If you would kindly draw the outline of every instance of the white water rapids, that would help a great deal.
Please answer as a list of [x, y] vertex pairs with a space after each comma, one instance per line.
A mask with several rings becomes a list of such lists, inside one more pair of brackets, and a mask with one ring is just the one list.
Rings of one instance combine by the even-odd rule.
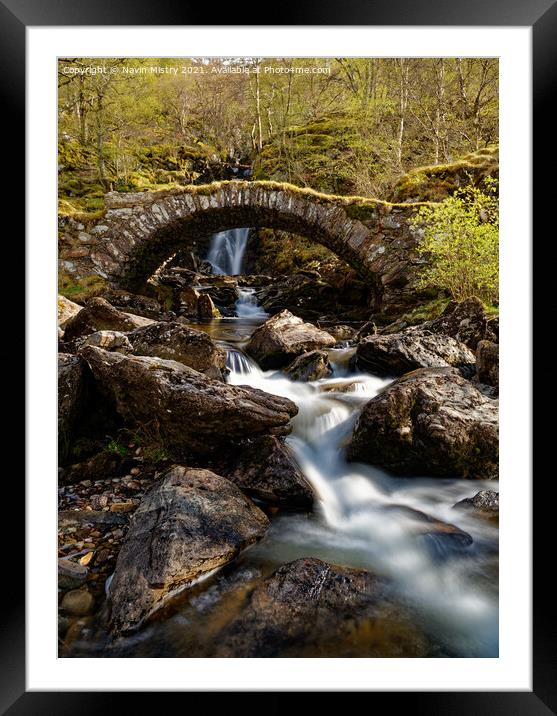
[[[308, 383], [293, 382], [280, 371], [264, 372], [248, 357], [235, 347], [228, 352], [229, 382], [253, 387], [291, 399], [299, 408], [288, 443], [302, 471], [318, 496], [318, 519], [288, 514], [275, 520], [267, 539], [257, 549], [271, 553], [280, 562], [304, 556], [316, 556], [336, 563], [366, 568], [391, 578], [400, 597], [418, 609], [428, 627], [454, 656], [498, 656], [498, 612], [496, 586], [491, 588], [493, 560], [496, 551], [497, 533], [495, 528], [453, 508], [456, 502], [483, 489], [497, 489], [497, 485], [474, 481], [420, 477], [396, 478], [373, 466], [346, 462], [343, 447], [349, 438], [359, 409], [390, 381], [349, 371], [348, 360], [354, 349], [333, 349], [328, 352], [334, 368], [333, 377]], [[443, 537], [417, 538], [415, 532], [415, 519], [410, 512], [392, 507], [409, 507], [458, 526], [474, 537], [473, 546], [456, 548], [447, 545]]]
[[[376, 467], [346, 462], [344, 450], [361, 407], [388, 384], [390, 380], [350, 371], [349, 360], [355, 349], [332, 349], [328, 351], [334, 373], [332, 377], [308, 383], [294, 382], [281, 371], [263, 372], [242, 350], [252, 332], [268, 316], [259, 305], [254, 288], [239, 288], [240, 295], [235, 307], [236, 318], [213, 322], [209, 333], [228, 348], [229, 383], [246, 385], [289, 398], [300, 408], [287, 441], [298, 464], [318, 497], [314, 515], [284, 514], [274, 519], [268, 535], [255, 549], [265, 558], [280, 564], [300, 557], [315, 556], [337, 564], [365, 568], [390, 578], [400, 599], [418, 611], [426, 628], [444, 652], [457, 657], [493, 657], [498, 655], [497, 528], [453, 507], [455, 503], [484, 489], [499, 489], [495, 483], [418, 476], [397, 478]], [[208, 258], [216, 274], [241, 274], [249, 230], [244, 228], [213, 235]], [[438, 535], [416, 536], [416, 514], [410, 510], [417, 510], [433, 518], [455, 525], [473, 537], [473, 545], [465, 546]]]

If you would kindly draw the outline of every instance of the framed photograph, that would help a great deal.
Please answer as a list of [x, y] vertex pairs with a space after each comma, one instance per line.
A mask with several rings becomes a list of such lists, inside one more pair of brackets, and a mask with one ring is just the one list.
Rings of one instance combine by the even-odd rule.
[[[25, 495], [13, 494], [26, 508], [25, 600], [20, 589], [2, 616], [2, 713], [87, 713], [110, 707], [109, 692], [274, 692], [277, 710], [288, 692], [380, 692], [443, 713], [555, 713], [555, 630], [548, 589], [543, 588], [551, 522], [540, 504], [533, 510], [533, 296], [536, 289], [536, 317], [550, 301], [551, 279], [539, 268], [533, 285], [533, 220], [547, 215], [557, 9], [547, 0], [524, 8], [502, 2], [481, 8], [433, 7], [425, 3], [384, 3], [375, 7], [282, 8], [280, 24], [254, 23], [225, 7], [217, 25], [206, 25], [206, 13], [165, 3], [131, 10], [62, 2], [53, 7], [14, 0], [0, 3], [5, 113], [17, 120], [9, 166], [22, 168], [23, 118], [25, 118], [27, 431]], [[548, 423], [536, 425], [537, 453], [551, 443]], [[535, 503], [552, 504], [548, 476]], [[22, 555], [14, 555], [13, 575], [21, 573]]]

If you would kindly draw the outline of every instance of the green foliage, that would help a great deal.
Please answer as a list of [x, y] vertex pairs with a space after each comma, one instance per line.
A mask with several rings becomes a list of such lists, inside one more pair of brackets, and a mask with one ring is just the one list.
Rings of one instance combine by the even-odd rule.
[[417, 212], [413, 226], [422, 229], [423, 235], [418, 251], [426, 260], [420, 279], [421, 288], [432, 287], [445, 290], [457, 301], [476, 296], [489, 305], [498, 304], [498, 230], [499, 226], [497, 193], [497, 180], [486, 178], [484, 192], [476, 187], [467, 187], [458, 191], [437, 206], [421, 207]]
[[106, 448], [109, 452], [116, 454], [122, 457], [126, 457], [130, 454], [130, 450], [128, 446], [118, 441], [113, 439], [108, 444]]
[[291, 274], [303, 269], [310, 269], [315, 262], [331, 260], [335, 256], [324, 247], [308, 239], [279, 230], [267, 229], [259, 229], [258, 234], [258, 255], [255, 273], [266, 273]]
[[[213, 164], [233, 157], [243, 163], [254, 162], [254, 177], [285, 181], [327, 192], [370, 196], [383, 195], [406, 169], [419, 165], [443, 165], [470, 152], [478, 152], [498, 139], [498, 62], [489, 58], [330, 58], [214, 58], [209, 60], [164, 58], [60, 58], [59, 63], [59, 151], [61, 199], [91, 196], [96, 182], [106, 191], [139, 191], [165, 185], [197, 182], [200, 175], [221, 176], [210, 169]], [[223, 73], [234, 65], [261, 69], [261, 73]], [[104, 65], [105, 73], [86, 73], [88, 67]], [[158, 74], [149, 71], [153, 66], [165, 71]], [[310, 66], [318, 72], [300, 72]]]

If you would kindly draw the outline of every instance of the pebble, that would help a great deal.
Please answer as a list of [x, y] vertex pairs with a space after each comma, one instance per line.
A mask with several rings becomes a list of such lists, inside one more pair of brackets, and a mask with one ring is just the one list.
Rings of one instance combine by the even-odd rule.
[[84, 616], [92, 612], [94, 601], [93, 597], [87, 589], [74, 589], [66, 593], [62, 599], [60, 607], [61, 611], [66, 614], [72, 616]]
[[85, 583], [87, 577], [88, 571], [87, 567], [81, 564], [78, 564], [67, 559], [58, 559], [58, 587], [63, 590], [75, 589]]
[[129, 512], [135, 508], [135, 503], [131, 502], [127, 502], [113, 503], [110, 507], [110, 512]]
[[102, 549], [98, 554], [96, 560], [96, 564], [101, 564], [105, 562], [110, 558], [111, 554], [108, 549]]
[[84, 556], [79, 559], [79, 563], [84, 566], [88, 566], [91, 561], [94, 555], [94, 551], [88, 551]]

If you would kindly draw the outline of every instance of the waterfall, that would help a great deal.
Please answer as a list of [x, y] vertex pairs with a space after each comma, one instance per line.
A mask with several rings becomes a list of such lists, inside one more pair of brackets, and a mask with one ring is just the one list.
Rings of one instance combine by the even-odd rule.
[[265, 319], [268, 315], [258, 304], [254, 288], [245, 287], [238, 289], [240, 295], [235, 305], [236, 316], [241, 318], [256, 319]]
[[226, 275], [237, 275], [241, 273], [243, 260], [248, 238], [249, 228], [238, 228], [217, 233], [212, 236], [207, 260], [211, 263], [215, 273]]

